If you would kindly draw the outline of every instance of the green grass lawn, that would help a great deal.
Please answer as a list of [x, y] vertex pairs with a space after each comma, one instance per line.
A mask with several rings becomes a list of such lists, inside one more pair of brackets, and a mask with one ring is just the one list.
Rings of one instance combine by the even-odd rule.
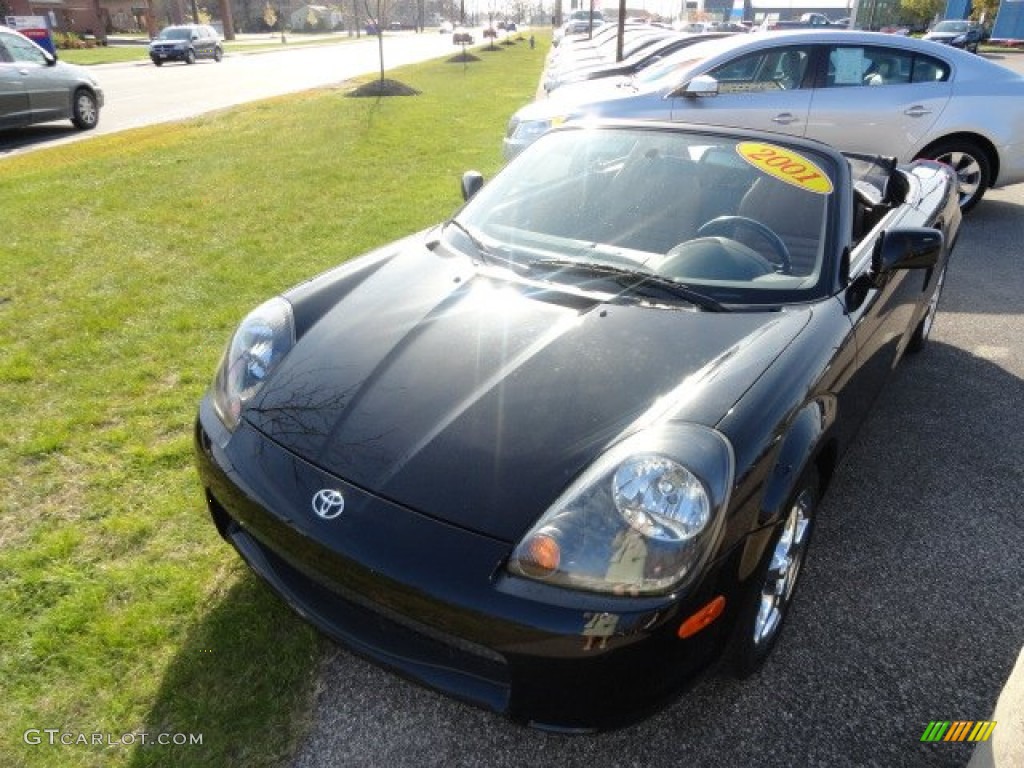
[[[209, 522], [194, 470], [190, 437], [195, 408], [235, 323], [258, 302], [327, 267], [448, 216], [460, 205], [459, 175], [471, 167], [490, 175], [501, 166], [500, 142], [508, 115], [533, 96], [547, 46], [546, 34], [533, 51], [525, 43], [477, 53], [481, 61], [466, 65], [438, 61], [388, 73], [423, 92], [420, 96], [382, 99], [348, 99], [342, 86], [268, 101], [173, 125], [156, 126], [0, 159], [0, 272], [0, 681], [0, 766], [256, 766], [281, 764], [303, 732], [322, 641], [251, 576]], [[141, 734], [201, 734], [202, 745], [143, 746]]]

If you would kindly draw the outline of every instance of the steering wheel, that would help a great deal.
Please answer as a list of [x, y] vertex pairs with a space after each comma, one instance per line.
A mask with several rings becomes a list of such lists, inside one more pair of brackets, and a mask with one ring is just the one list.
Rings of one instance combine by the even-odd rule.
[[697, 234], [702, 236], [719, 234], [728, 235], [735, 232], [737, 228], [746, 228], [761, 236], [771, 247], [772, 253], [776, 256], [777, 272], [781, 274], [792, 274], [792, 265], [791, 258], [788, 248], [781, 238], [769, 227], [758, 221], [744, 216], [734, 215], [724, 215], [715, 218], [705, 223], [697, 230]]

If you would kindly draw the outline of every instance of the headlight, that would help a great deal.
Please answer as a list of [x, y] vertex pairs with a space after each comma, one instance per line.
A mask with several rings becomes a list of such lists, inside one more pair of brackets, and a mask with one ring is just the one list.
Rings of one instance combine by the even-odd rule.
[[295, 344], [292, 306], [279, 296], [266, 302], [254, 310], [241, 322], [225, 352], [213, 384], [213, 401], [218, 415], [227, 428], [233, 431], [238, 425], [244, 403], [255, 395], [283, 358]]
[[952, 41], [954, 45], [959, 44], [963, 44], [966, 40], [966, 36], [962, 35], [958, 35]]
[[698, 425], [682, 424], [634, 435], [604, 455], [547, 510], [514, 549], [508, 567], [512, 574], [564, 587], [597, 592], [634, 595], [664, 593], [683, 588], [698, 574], [711, 552], [720, 531], [733, 479], [733, 453], [730, 443], [718, 432]]

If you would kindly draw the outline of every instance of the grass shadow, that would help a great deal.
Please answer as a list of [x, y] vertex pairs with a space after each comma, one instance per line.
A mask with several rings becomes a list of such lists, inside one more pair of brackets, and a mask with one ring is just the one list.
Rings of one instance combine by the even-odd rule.
[[[134, 768], [253, 766], [277, 766], [291, 754], [305, 730], [321, 645], [319, 635], [296, 616], [250, 573], [245, 572], [180, 643], [178, 655], [169, 663], [142, 730], [148, 734], [145, 746], [137, 740], [129, 764]], [[201, 734], [202, 744], [172, 743], [197, 734]], [[154, 743], [160, 734], [175, 734], [168, 744]], [[240, 687], [248, 693], [244, 698], [237, 696]], [[283, 648], [291, 650], [285, 658], [279, 651]]]

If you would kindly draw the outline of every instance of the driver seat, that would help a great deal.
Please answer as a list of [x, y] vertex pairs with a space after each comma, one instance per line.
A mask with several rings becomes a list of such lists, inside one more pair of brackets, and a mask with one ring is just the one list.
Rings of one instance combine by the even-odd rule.
[[[824, 207], [825, 197], [768, 176], [760, 176], [739, 202], [737, 214], [761, 222], [772, 230], [783, 240], [789, 250], [793, 275], [808, 276], [815, 270], [822, 245], [825, 212]], [[759, 237], [750, 232], [740, 230], [734, 236], [736, 240], [757, 250]]]
[[666, 155], [652, 149], [639, 158], [631, 158], [624, 169], [609, 185], [605, 196], [615, 216], [604, 223], [608, 242], [639, 250], [664, 254], [674, 245], [693, 236], [700, 218], [701, 204], [701, 189], [697, 164], [688, 159]]

